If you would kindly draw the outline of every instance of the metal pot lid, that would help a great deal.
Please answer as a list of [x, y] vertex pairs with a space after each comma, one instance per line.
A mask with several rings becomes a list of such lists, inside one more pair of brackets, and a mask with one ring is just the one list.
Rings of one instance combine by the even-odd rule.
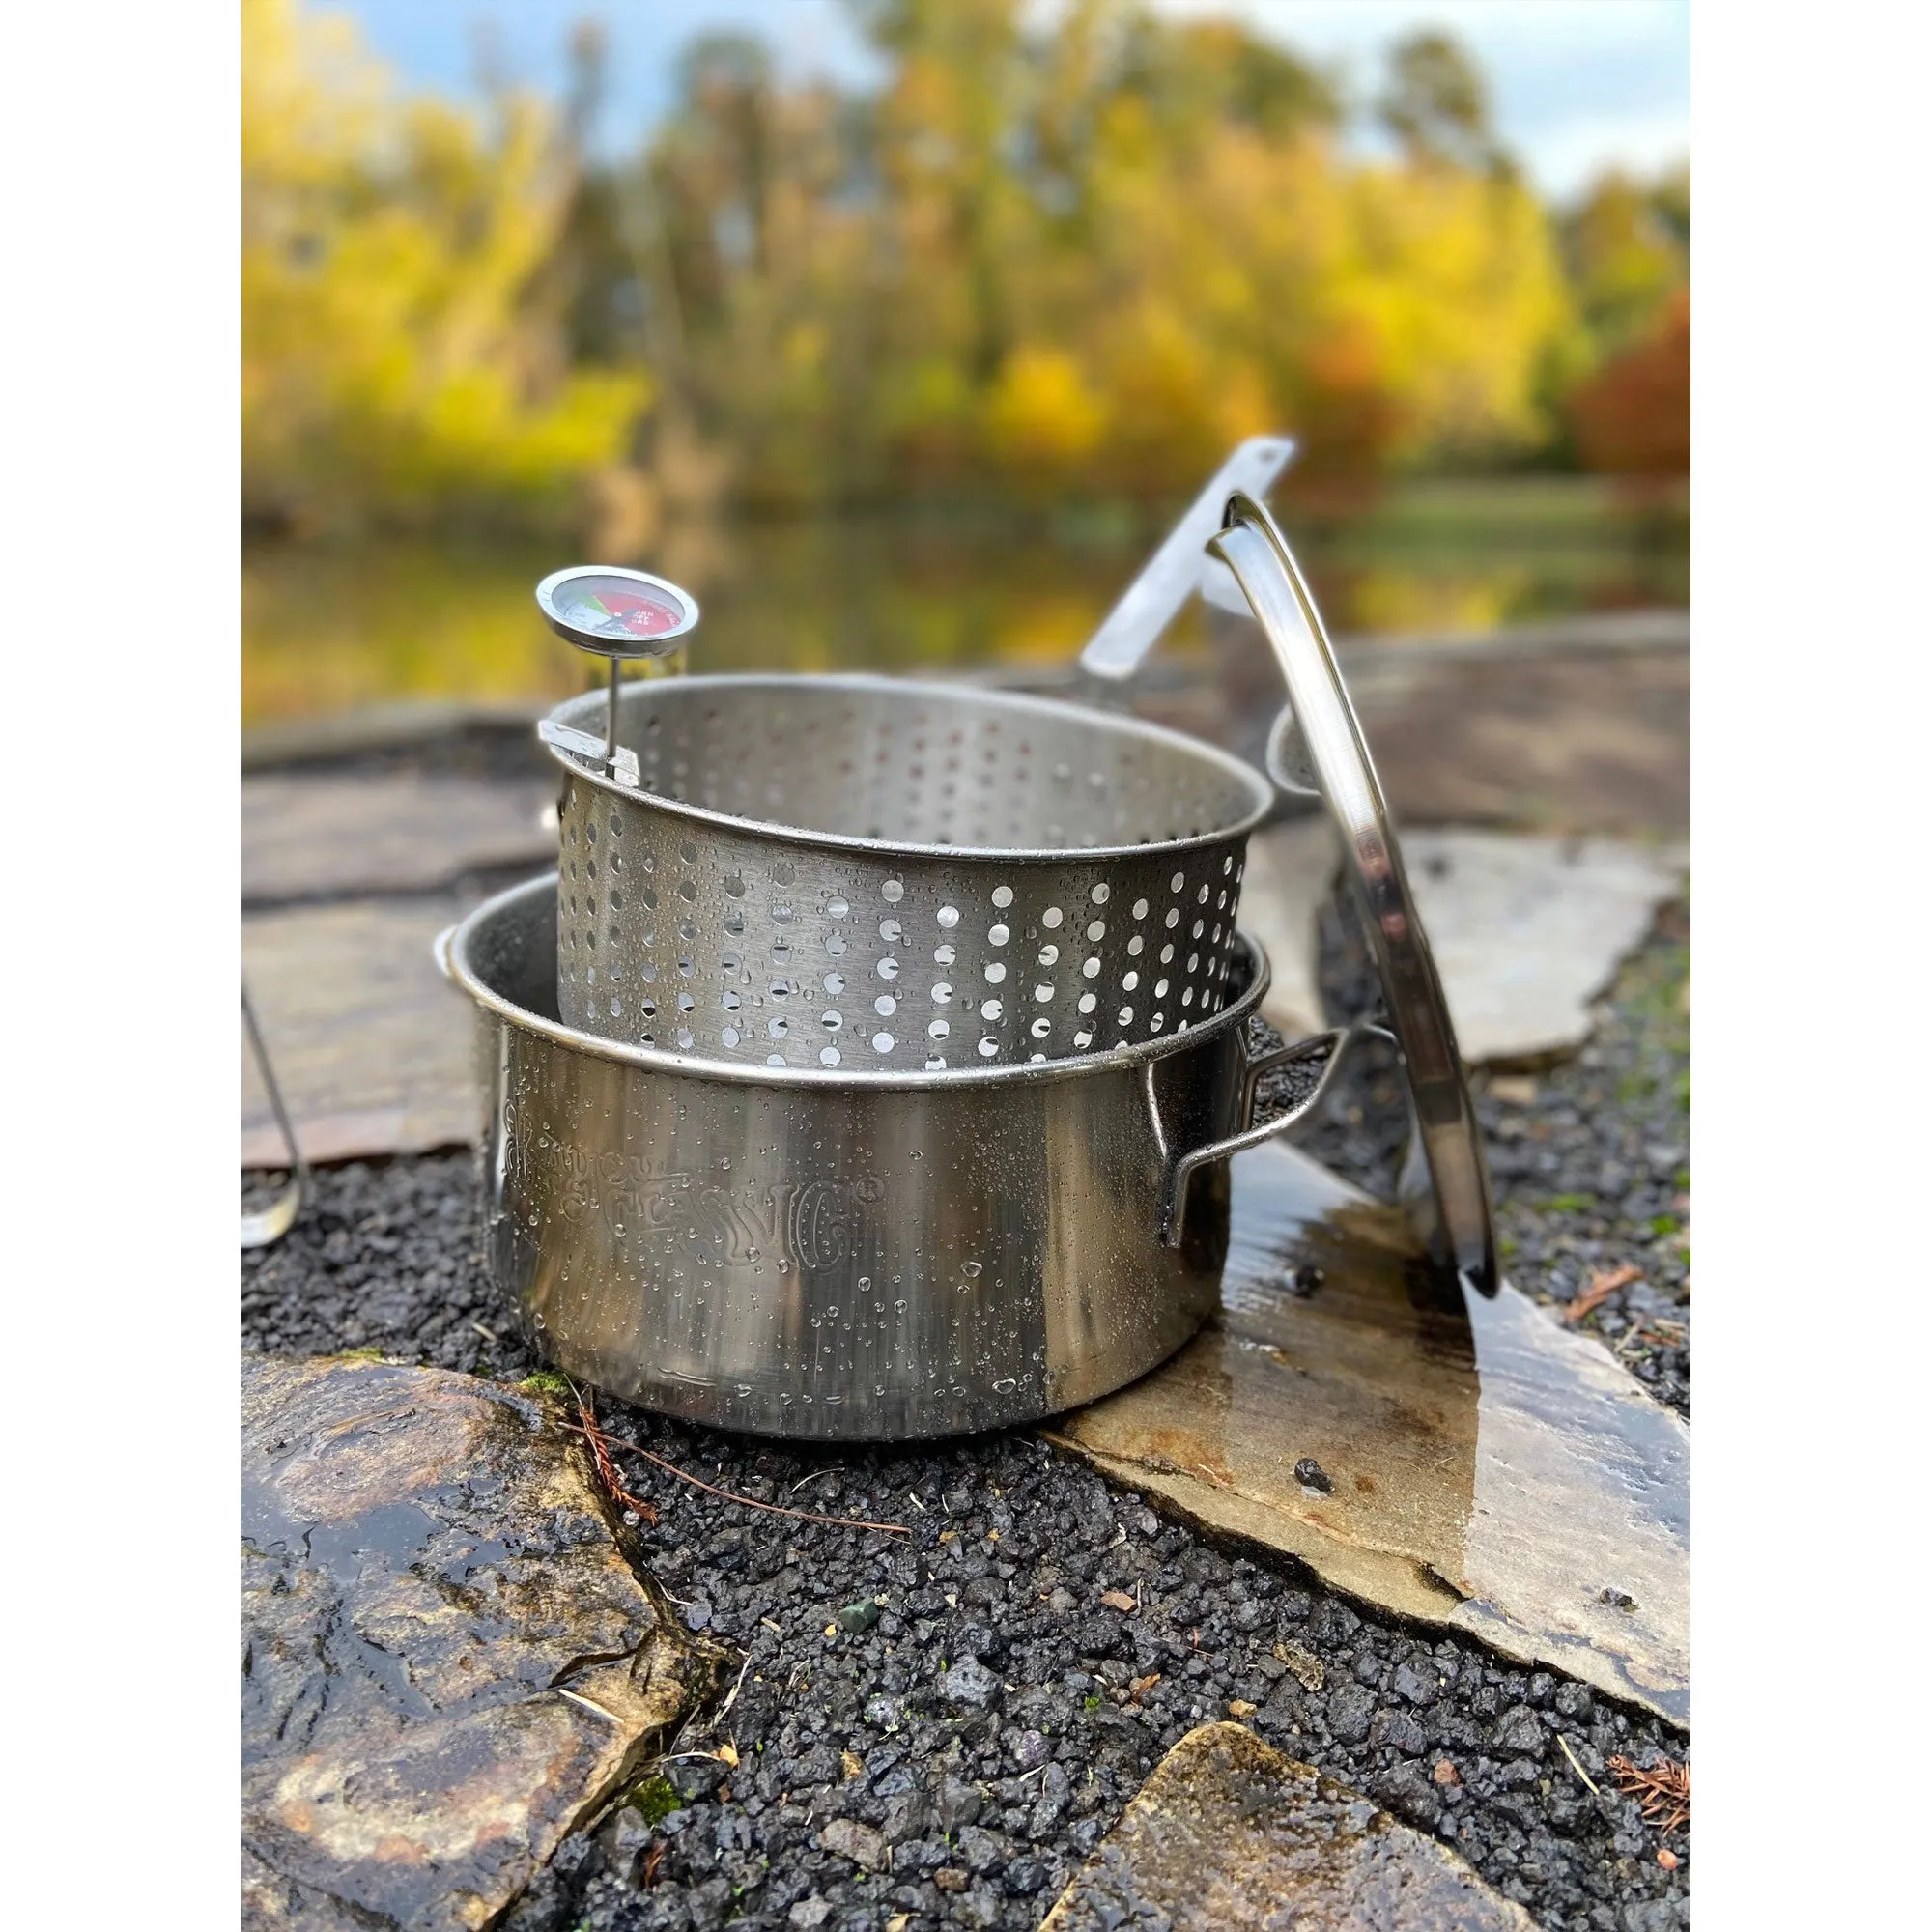
[[1346, 867], [1360, 907], [1408, 1083], [1414, 1126], [1400, 1190], [1439, 1260], [1455, 1267], [1485, 1294], [1494, 1294], [1498, 1279], [1489, 1178], [1456, 1037], [1427, 936], [1408, 885], [1394, 826], [1321, 618], [1292, 552], [1267, 510], [1238, 491], [1226, 501], [1222, 528], [1208, 548], [1231, 569], [1280, 664], [1291, 705], [1269, 742], [1269, 775], [1290, 790], [1318, 790], [1343, 834]]

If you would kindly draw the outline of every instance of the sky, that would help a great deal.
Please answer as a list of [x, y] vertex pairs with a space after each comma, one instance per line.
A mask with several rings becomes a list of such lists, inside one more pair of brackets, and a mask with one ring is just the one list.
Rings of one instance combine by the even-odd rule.
[[[1566, 200], [1612, 164], [1646, 175], [1688, 157], [1690, 146], [1690, 0], [1152, 0], [1157, 11], [1172, 14], [1236, 14], [1326, 67], [1339, 66], [1358, 99], [1374, 92], [1382, 48], [1424, 25], [1445, 27], [1470, 47], [1491, 80], [1496, 128], [1546, 194]], [[677, 51], [694, 33], [720, 28], [750, 29], [766, 38], [790, 74], [824, 73], [847, 83], [864, 82], [874, 69], [842, 0], [331, 0], [330, 10], [356, 16], [368, 40], [407, 83], [459, 96], [474, 90], [481, 46], [507, 77], [554, 93], [564, 84], [564, 46], [572, 24], [587, 16], [602, 20], [609, 40], [608, 102], [597, 136], [606, 149], [628, 149], [669, 103]]]

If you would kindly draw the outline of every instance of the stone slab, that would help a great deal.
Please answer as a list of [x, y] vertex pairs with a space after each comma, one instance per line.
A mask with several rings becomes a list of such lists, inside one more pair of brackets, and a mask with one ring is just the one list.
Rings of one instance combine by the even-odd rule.
[[609, 1797], [692, 1706], [705, 1669], [614, 1544], [583, 1452], [536, 1398], [460, 1374], [355, 1360], [243, 1359], [243, 1924], [247, 1929], [407, 1926], [417, 1932], [484, 1927], [509, 1905], [562, 1838]]
[[280, 775], [248, 776], [242, 783], [243, 892], [245, 903], [439, 890], [469, 874], [521, 865], [535, 870], [555, 862], [555, 831], [540, 823], [545, 805], [554, 803], [555, 784], [402, 773]]
[[1045, 1919], [1041, 1932], [1113, 1932], [1121, 1926], [1162, 1926], [1177, 1932], [1536, 1932], [1523, 1908], [1496, 1893], [1449, 1849], [1385, 1813], [1359, 1793], [1275, 1750], [1241, 1725], [1220, 1721], [1192, 1730], [1171, 1749]]
[[[313, 1162], [422, 1151], [473, 1141], [479, 1128], [472, 1054], [472, 1009], [433, 963], [432, 941], [463, 909], [454, 897], [352, 901], [250, 914], [243, 920], [243, 964], [251, 997], [305, 1156]], [[285, 1166], [286, 1157], [264, 1092], [244, 1052], [242, 1167]]]
[[[1574, 840], [1468, 828], [1422, 828], [1403, 835], [1406, 866], [1465, 1059], [1470, 1065], [1540, 1062], [1573, 1051], [1590, 1037], [1593, 1002], [1609, 986], [1622, 963], [1644, 942], [1660, 908], [1685, 889], [1682, 852], [1601, 838]], [[1240, 917], [1268, 951], [1274, 980], [1263, 1010], [1290, 1037], [1322, 1027], [1318, 975], [1318, 914], [1339, 866], [1337, 842], [1325, 817], [1272, 825], [1252, 838]]]
[[1463, 1057], [1471, 1065], [1541, 1060], [1573, 1051], [1587, 1039], [1592, 1028], [1591, 1003], [1608, 988], [1622, 963], [1642, 945], [1661, 907], [1682, 893], [1686, 874], [1681, 854], [1602, 838], [1572, 840], [1481, 830], [1422, 828], [1403, 836], [1406, 867], [1441, 978]]
[[1554, 833], [1683, 837], [1690, 828], [1690, 653], [1594, 653], [1581, 650], [1561, 655], [1434, 659], [1422, 652], [1384, 656], [1349, 671], [1359, 717], [1401, 824], [1489, 823]]
[[[1515, 648], [1503, 639], [1468, 640], [1458, 648], [1420, 643], [1343, 650], [1342, 670], [1398, 825], [1484, 824], [1564, 835], [1682, 838], [1690, 826], [1690, 651], [1673, 645], [1631, 647], [1635, 639], [1592, 644], [1580, 638], [1556, 649]], [[1210, 612], [1212, 683], [1219, 699], [1219, 719], [1206, 727], [1221, 743], [1257, 765], [1284, 694], [1272, 655], [1253, 620]], [[1151, 693], [1144, 706], [1152, 716], [1173, 701], [1165, 692]]]
[[[1492, 1301], [1433, 1281], [1405, 1221], [1293, 1149], [1269, 1142], [1235, 1161], [1231, 1242], [1220, 1315], [1179, 1355], [1129, 1388], [1063, 1419], [1053, 1434], [1112, 1477], [1161, 1497], [1191, 1519], [1302, 1559], [1331, 1585], [1401, 1616], [1465, 1631], [1519, 1662], [1555, 1666], [1609, 1693], [1687, 1723], [1690, 1698], [1689, 1430], [1590, 1339], [1563, 1328], [1509, 1287]], [[1299, 1480], [1295, 1465], [1312, 1457], [1330, 1486], [1326, 1492]], [[1294, 1293], [1297, 1269], [1321, 1270], [1313, 1293]]]

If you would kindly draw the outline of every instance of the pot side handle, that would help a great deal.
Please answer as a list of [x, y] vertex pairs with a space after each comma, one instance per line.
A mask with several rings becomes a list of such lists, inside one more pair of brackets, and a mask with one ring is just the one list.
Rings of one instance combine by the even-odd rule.
[[[1243, 1059], [1240, 1114], [1244, 1127], [1235, 1134], [1176, 1155], [1171, 1154], [1159, 1208], [1160, 1237], [1167, 1248], [1178, 1249], [1182, 1241], [1189, 1184], [1197, 1169], [1233, 1156], [1287, 1131], [1307, 1117], [1325, 1094], [1359, 1027], [1327, 1031], [1277, 1048], [1253, 1059]], [[1325, 1054], [1327, 1059], [1314, 1087], [1297, 1105], [1258, 1125], [1252, 1120], [1259, 1080], [1273, 1070]], [[1156, 1130], [1165, 1149], [1149, 1063], [1146, 1079], [1147, 1098]]]

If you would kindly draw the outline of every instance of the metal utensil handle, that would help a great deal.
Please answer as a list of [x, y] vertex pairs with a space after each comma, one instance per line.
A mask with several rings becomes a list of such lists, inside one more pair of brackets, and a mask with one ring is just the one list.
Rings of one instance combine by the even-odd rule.
[[1280, 664], [1308, 768], [1337, 824], [1408, 1081], [1429, 1186], [1404, 1192], [1437, 1261], [1463, 1271], [1485, 1293], [1493, 1294], [1498, 1281], [1489, 1181], [1455, 1034], [1426, 934], [1406, 877], [1392, 820], [1321, 618], [1292, 551], [1266, 510], [1250, 496], [1236, 492], [1225, 506], [1223, 527], [1208, 545], [1232, 570]]
[[1280, 435], [1246, 439], [1227, 459], [1109, 612], [1084, 647], [1079, 662], [1084, 670], [1111, 681], [1131, 677], [1203, 578], [1203, 550], [1221, 522], [1224, 507], [1233, 493], [1261, 497], [1293, 457], [1295, 441]]
[[[1308, 1116], [1325, 1094], [1356, 1029], [1350, 1028], [1317, 1034], [1251, 1059], [1245, 1053], [1241, 1078], [1241, 1131], [1171, 1157], [1160, 1203], [1160, 1233], [1163, 1244], [1172, 1249], [1181, 1246], [1190, 1181], [1197, 1169], [1224, 1160], [1287, 1131]], [[1258, 1082], [1269, 1071], [1325, 1053], [1328, 1060], [1311, 1091], [1292, 1108], [1259, 1125], [1252, 1121]], [[1149, 1067], [1148, 1099], [1157, 1133], [1165, 1146]]]
[[309, 1172], [270, 1062], [244, 983], [241, 991], [244, 1028], [275, 1119], [290, 1156], [290, 1179], [270, 1206], [242, 1217], [241, 1245], [245, 1251], [271, 1245], [285, 1235], [299, 1212], [309, 1181]]

